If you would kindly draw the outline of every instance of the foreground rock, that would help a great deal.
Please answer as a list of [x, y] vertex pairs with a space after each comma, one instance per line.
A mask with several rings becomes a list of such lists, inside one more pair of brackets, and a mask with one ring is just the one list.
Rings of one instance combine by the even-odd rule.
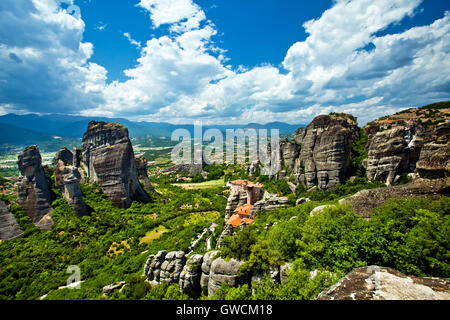
[[69, 165], [65, 165], [62, 160], [58, 160], [54, 168], [55, 176], [56, 184], [55, 182], [56, 187], [61, 188], [64, 199], [65, 199], [75, 212], [78, 217], [84, 216], [88, 214], [83, 198], [79, 183], [81, 179], [81, 174], [77, 168]]
[[18, 165], [21, 175], [17, 183], [18, 196], [17, 203], [22, 206], [27, 214], [35, 225], [41, 229], [46, 230], [50, 229], [53, 224], [51, 217], [52, 208], [50, 207], [51, 200], [49, 187], [47, 183], [42, 165], [41, 155], [37, 146], [29, 146], [18, 157]]
[[149, 200], [148, 196], [143, 189], [139, 181], [134, 154], [128, 132], [128, 128], [116, 123], [111, 123], [91, 121], [85, 134], [82, 141], [82, 164], [87, 176], [91, 181], [99, 184], [111, 200], [116, 207], [123, 208], [127, 208], [130, 206], [132, 197], [143, 200]]
[[23, 233], [13, 214], [9, 210], [5, 203], [0, 199], [0, 240], [11, 240], [15, 238], [20, 237]]
[[370, 266], [356, 269], [348, 274], [337, 283], [328, 289], [320, 293], [316, 299], [319, 300], [450, 300], [450, 279], [434, 278], [422, 278], [411, 276], [407, 276], [393, 269], [384, 267], [374, 266]]

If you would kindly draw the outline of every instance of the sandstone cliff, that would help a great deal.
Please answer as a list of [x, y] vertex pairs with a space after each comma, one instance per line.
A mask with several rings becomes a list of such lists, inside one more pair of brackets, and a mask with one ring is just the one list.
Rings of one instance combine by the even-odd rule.
[[56, 186], [57, 187], [62, 189], [64, 198], [69, 204], [75, 212], [78, 217], [81, 217], [88, 214], [86, 207], [84, 202], [79, 183], [81, 179], [81, 174], [77, 168], [69, 165], [65, 165], [62, 160], [58, 160], [54, 167]]
[[280, 156], [284, 170], [280, 171], [278, 178], [282, 178], [287, 174], [293, 176], [297, 182], [299, 182], [308, 187], [316, 185], [321, 189], [328, 189], [333, 188], [344, 182], [350, 161], [352, 141], [358, 137], [359, 133], [355, 118], [350, 115], [343, 114], [319, 115], [305, 128], [299, 128], [295, 133], [295, 138], [291, 141], [284, 140], [280, 144]]
[[13, 214], [9, 212], [8, 208], [4, 202], [0, 199], [0, 240], [10, 240], [18, 237], [22, 235], [23, 233]]
[[52, 163], [54, 167], [55, 166], [57, 165], [59, 160], [60, 160], [66, 165], [73, 165], [74, 156], [72, 152], [66, 148], [63, 148], [58, 151], [53, 159]]
[[155, 190], [150, 181], [148, 176], [147, 165], [147, 161], [146, 159], [142, 157], [138, 157], [137, 159], [136, 157], [136, 167], [139, 180], [143, 182], [144, 187], [148, 189], [148, 190], [156, 195], [159, 195], [157, 191]]
[[440, 149], [429, 153], [421, 160], [417, 164], [417, 174], [414, 176], [413, 181], [407, 184], [396, 186], [391, 186], [360, 191], [354, 195], [340, 200], [340, 204], [350, 203], [355, 212], [365, 218], [368, 218], [373, 209], [381, 205], [387, 200], [393, 198], [425, 197], [436, 200], [443, 195], [450, 196], [450, 147], [448, 145]]
[[17, 183], [18, 196], [17, 201], [24, 209], [27, 214], [31, 219], [33, 223], [41, 229], [46, 230], [50, 229], [53, 223], [51, 216], [52, 209], [50, 206], [51, 200], [49, 187], [47, 183], [42, 165], [41, 155], [37, 146], [29, 146], [18, 157], [18, 165], [21, 175]]
[[367, 176], [369, 180], [379, 179], [389, 185], [396, 181], [401, 174], [414, 172], [418, 161], [425, 158], [430, 154], [444, 147], [449, 145], [450, 131], [450, 108], [446, 108], [434, 109], [429, 106], [426, 107], [409, 109], [390, 116], [381, 118], [366, 125], [363, 129], [368, 136], [368, 141], [366, 145], [368, 152], [368, 157], [363, 163], [366, 168]]
[[94, 182], [99, 184], [111, 200], [115, 206], [122, 208], [129, 208], [133, 197], [144, 200], [148, 200], [148, 196], [143, 189], [139, 181], [134, 154], [128, 132], [128, 128], [116, 123], [111, 123], [90, 121], [87, 132], [83, 135], [82, 145], [82, 166], [85, 171], [87, 178]]

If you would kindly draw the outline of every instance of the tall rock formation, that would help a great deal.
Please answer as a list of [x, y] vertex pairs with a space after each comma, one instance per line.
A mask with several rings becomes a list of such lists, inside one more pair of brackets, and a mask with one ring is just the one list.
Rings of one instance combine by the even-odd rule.
[[159, 195], [157, 191], [155, 190], [150, 181], [148, 176], [147, 165], [147, 161], [146, 159], [142, 157], [138, 157], [137, 159], [136, 157], [136, 167], [139, 180], [143, 182], [144, 187], [148, 189], [148, 190], [156, 195]]
[[29, 146], [18, 157], [18, 165], [21, 175], [17, 183], [18, 196], [17, 201], [24, 209], [27, 214], [31, 219], [33, 223], [41, 229], [46, 230], [50, 229], [53, 224], [51, 217], [52, 208], [50, 207], [51, 200], [49, 187], [47, 183], [42, 165], [41, 155], [37, 146]]
[[429, 198], [435, 200], [439, 199], [443, 195], [450, 196], [450, 144], [432, 152], [427, 152], [425, 156], [416, 164], [417, 174], [414, 174], [412, 182], [403, 185], [363, 190], [349, 197], [339, 200], [340, 204], [350, 203], [354, 211], [361, 216], [365, 218], [369, 218], [371, 212], [377, 207], [383, 204], [389, 199], [396, 198], [423, 197]]
[[[298, 181], [308, 187], [318, 185], [319, 189], [328, 189], [336, 187], [339, 184], [345, 181], [347, 169], [349, 168], [352, 144], [352, 141], [358, 137], [359, 131], [354, 116], [343, 114], [319, 115], [305, 128], [299, 128], [296, 132], [294, 140], [289, 144], [284, 144], [281, 148], [285, 166], [294, 164], [291, 170], [288, 166], [288, 171], [292, 173]], [[295, 157], [298, 151], [298, 158]]]
[[78, 217], [84, 216], [88, 214], [83, 198], [79, 183], [81, 179], [81, 175], [79, 171], [76, 167], [64, 164], [63, 160], [59, 160], [54, 167], [56, 186], [57, 187], [62, 189], [64, 198], [69, 204], [75, 212]]
[[144, 200], [148, 200], [148, 196], [145, 192], [140, 184], [136, 167], [136, 163], [131, 142], [129, 138], [128, 129], [122, 125], [115, 123], [111, 123], [91, 121], [85, 134], [82, 141], [82, 166], [85, 171], [87, 178], [94, 182], [99, 184], [111, 200], [116, 207], [123, 208], [129, 208], [133, 197]]
[[0, 199], [0, 240], [11, 240], [15, 238], [20, 237], [23, 233], [13, 214], [9, 212], [8, 208], [4, 202]]
[[363, 129], [368, 136], [368, 141], [366, 145], [368, 152], [368, 157], [363, 163], [366, 169], [367, 176], [369, 180], [379, 179], [389, 185], [396, 181], [401, 174], [412, 173], [415, 171], [417, 162], [434, 152], [444, 147], [449, 145], [450, 131], [450, 104], [446, 105], [444, 104], [437, 107], [433, 105], [420, 108], [414, 108], [403, 111], [390, 116], [381, 118], [366, 125]]

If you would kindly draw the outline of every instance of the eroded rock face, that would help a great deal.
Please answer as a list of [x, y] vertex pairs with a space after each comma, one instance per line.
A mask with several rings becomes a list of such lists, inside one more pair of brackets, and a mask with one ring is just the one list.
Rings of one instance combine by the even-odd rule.
[[90, 180], [99, 184], [111, 200], [116, 207], [123, 208], [129, 208], [132, 196], [144, 200], [148, 200], [148, 196], [144, 191], [139, 182], [135, 159], [127, 128], [117, 123], [111, 123], [91, 121], [85, 134], [82, 141], [82, 165], [87, 175]]
[[[414, 126], [395, 125], [393, 128], [381, 131], [377, 130], [374, 134], [369, 134], [369, 138], [366, 147], [368, 150], [368, 157], [364, 162], [366, 169], [366, 175], [369, 180], [380, 179], [384, 182], [389, 185], [393, 183], [396, 176], [402, 173], [414, 170], [415, 163], [417, 159], [418, 148], [420, 148], [422, 143], [409, 147], [412, 140], [411, 136], [415, 131]], [[375, 130], [369, 127], [364, 130], [368, 132]], [[414, 153], [416, 159], [410, 159]]]
[[[294, 164], [292, 170], [288, 168], [296, 179], [307, 187], [311, 187], [317, 184], [320, 189], [328, 189], [333, 188], [344, 182], [350, 161], [352, 141], [358, 137], [359, 131], [354, 118], [348, 115], [340, 116], [321, 115], [316, 117], [306, 128], [301, 128], [297, 130], [294, 140], [284, 153], [290, 154], [288, 158], [284, 160], [285, 164]], [[294, 161], [292, 157], [296, 154], [295, 148], [301, 148], [298, 157]], [[297, 147], [294, 146], [294, 141]]]
[[340, 200], [340, 204], [350, 203], [354, 211], [361, 216], [365, 218], [369, 218], [371, 211], [384, 203], [389, 199], [396, 198], [425, 197], [433, 200], [437, 200], [443, 195], [450, 196], [450, 147], [446, 146], [433, 152], [431, 152], [421, 160], [417, 162], [417, 176], [415, 174], [412, 182], [404, 185], [364, 190], [360, 191], [354, 195]]
[[9, 210], [5, 203], [0, 199], [0, 240], [11, 240], [15, 238], [20, 237], [23, 233], [13, 214]]
[[393, 183], [396, 177], [404, 173], [413, 173], [416, 168], [418, 161], [425, 159], [431, 154], [449, 145], [450, 129], [450, 123], [446, 122], [435, 125], [430, 125], [426, 127], [422, 126], [419, 122], [411, 120], [406, 122], [384, 122], [389, 120], [378, 120], [364, 127], [364, 131], [368, 134], [368, 141], [366, 145], [368, 152], [368, 157], [363, 163], [366, 168], [366, 173], [369, 180], [379, 179], [389, 185]]
[[56, 181], [55, 186], [62, 189], [62, 193], [64, 198], [69, 204], [75, 212], [78, 217], [84, 216], [88, 214], [83, 198], [79, 183], [81, 179], [81, 175], [79, 171], [76, 167], [64, 164], [62, 160], [58, 160], [54, 168]]
[[287, 139], [286, 139], [280, 142], [280, 150], [281, 158], [285, 167], [287, 171], [287, 174], [291, 174], [298, 160], [297, 160], [299, 156], [301, 146], [294, 140], [292, 141], [287, 141]]
[[136, 157], [136, 167], [139, 180], [143, 182], [144, 186], [145, 187], [150, 191], [156, 195], [159, 195], [154, 188], [151, 183], [148, 177], [147, 165], [147, 161], [146, 159], [142, 157], [138, 157], [137, 159]]
[[209, 280], [212, 261], [213, 261], [215, 257], [219, 252], [220, 251], [210, 251], [204, 254], [202, 265], [201, 268], [202, 272], [200, 282], [200, 286], [202, 291], [204, 295], [208, 295], [208, 286]]
[[73, 158], [72, 165], [77, 168], [81, 166], [82, 150], [82, 149], [77, 148], [73, 148], [72, 153], [73, 154]]
[[434, 278], [420, 278], [412, 276], [407, 276], [393, 269], [384, 267], [374, 266], [369, 266], [356, 269], [349, 273], [337, 283], [328, 289], [320, 293], [316, 299], [319, 300], [450, 300], [450, 279]]
[[221, 258], [218, 258], [212, 261], [209, 274], [208, 289], [208, 296], [213, 295], [218, 288], [223, 284], [221, 283], [226, 283], [230, 286], [236, 286], [240, 284], [248, 283], [248, 277], [244, 275], [242, 277], [238, 274], [240, 266], [245, 262], [232, 259], [230, 261], [226, 261]]
[[280, 208], [287, 207], [289, 201], [287, 197], [272, 197], [270, 198], [257, 201], [251, 209], [250, 211], [250, 215], [251, 217], [255, 217], [258, 211], [268, 211], [275, 210]]
[[42, 165], [41, 155], [37, 146], [28, 146], [25, 150], [18, 158], [18, 165], [21, 175], [17, 183], [18, 196], [17, 200], [18, 204], [22, 206], [27, 214], [35, 225], [41, 229], [46, 230], [50, 229], [53, 224], [51, 217], [52, 209], [50, 205], [51, 200], [49, 187], [47, 183]]
[[165, 282], [170, 283], [179, 283], [181, 273], [186, 263], [186, 257], [184, 251], [175, 251], [171, 252], [163, 251], [159, 251], [157, 255], [151, 255], [147, 261], [144, 270], [145, 276], [146, 274], [148, 280], [153, 281], [157, 283]]
[[55, 166], [57, 165], [59, 160], [60, 160], [66, 165], [73, 165], [74, 156], [72, 152], [66, 148], [61, 148], [56, 154], [52, 162], [53, 166]]
[[198, 254], [194, 254], [187, 261], [180, 275], [179, 283], [181, 292], [185, 293], [192, 297], [197, 297], [201, 295], [201, 288], [200, 283], [202, 272], [202, 268], [203, 256]]
[[432, 152], [428, 152], [418, 161], [416, 166], [418, 173], [419, 177], [423, 179], [446, 179], [450, 178], [450, 144], [449, 144], [436, 150]]

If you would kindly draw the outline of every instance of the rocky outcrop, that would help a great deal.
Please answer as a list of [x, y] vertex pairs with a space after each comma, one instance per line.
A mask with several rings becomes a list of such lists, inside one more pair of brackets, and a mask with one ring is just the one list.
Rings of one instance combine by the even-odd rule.
[[27, 214], [35, 225], [41, 229], [46, 230], [50, 229], [53, 224], [51, 217], [52, 209], [50, 205], [51, 201], [50, 192], [43, 169], [41, 156], [37, 146], [29, 146], [18, 156], [18, 165], [21, 175], [18, 180], [17, 185], [18, 198], [17, 199], [18, 204], [22, 206]]
[[15, 238], [20, 237], [23, 233], [13, 214], [9, 210], [5, 203], [0, 199], [0, 240], [11, 240]]
[[137, 159], [136, 157], [136, 167], [139, 180], [143, 182], [144, 187], [148, 189], [148, 190], [156, 195], [159, 195], [157, 191], [155, 190], [150, 181], [148, 176], [147, 165], [147, 161], [146, 159], [142, 157], [138, 157]]
[[234, 229], [235, 228], [231, 225], [233, 224], [226, 224], [224, 229], [219, 237], [217, 244], [217, 248], [221, 248], [223, 243], [223, 240], [228, 236], [233, 235], [235, 234]]
[[270, 198], [257, 201], [251, 209], [250, 211], [250, 215], [251, 217], [255, 217], [258, 211], [269, 211], [278, 209], [289, 206], [288, 205], [289, 201], [287, 197], [272, 197]]
[[82, 149], [78, 148], [73, 148], [72, 152], [73, 156], [72, 166], [77, 167], [77, 168], [81, 166], [82, 153]]
[[203, 255], [195, 254], [190, 257], [187, 261], [180, 275], [179, 285], [181, 292], [185, 293], [192, 297], [197, 297], [201, 295], [201, 289], [200, 282], [202, 273], [202, 269]]
[[150, 255], [146, 262], [145, 266], [144, 267], [144, 273], [149, 281], [153, 281], [157, 283], [161, 282], [160, 281], [160, 276], [161, 266], [162, 264], [165, 260], [165, 256], [167, 255], [167, 251], [163, 250], [159, 252], [155, 255]]
[[[436, 184], [432, 181], [421, 182], [417, 181], [406, 185], [394, 186], [364, 190], [360, 191], [352, 196], [339, 200], [339, 204], [350, 203], [354, 212], [364, 218], [369, 218], [371, 213], [376, 207], [380, 206], [390, 199], [397, 198], [426, 197], [437, 201], [441, 196], [441, 191], [445, 188], [449, 188], [440, 184]], [[448, 191], [446, 191], [446, 195], [448, 195]]]
[[85, 134], [82, 141], [82, 164], [87, 176], [91, 181], [99, 184], [111, 200], [116, 207], [123, 208], [128, 208], [133, 198], [148, 200], [148, 196], [143, 189], [139, 181], [134, 154], [128, 132], [128, 128], [116, 123], [111, 123], [91, 121]]
[[328, 189], [333, 188], [344, 182], [350, 163], [352, 141], [358, 137], [359, 133], [355, 118], [350, 115], [324, 115], [318, 116], [305, 128], [299, 128], [295, 134], [294, 140], [289, 143], [282, 143], [281, 152], [283, 164], [286, 168], [296, 180], [300, 182], [307, 187], [311, 187], [316, 185], [321, 189]]
[[84, 216], [88, 214], [83, 198], [79, 183], [81, 179], [81, 174], [77, 168], [69, 165], [65, 165], [62, 160], [58, 160], [54, 167], [55, 177], [55, 186], [61, 189], [64, 198], [72, 208], [75, 212], [78, 217]]
[[117, 283], [108, 285], [104, 287], [103, 288], [103, 295], [105, 296], [109, 296], [113, 291], [118, 290], [122, 290], [122, 289], [126, 284], [125, 280]]
[[297, 142], [295, 140], [289, 141], [285, 139], [280, 142], [280, 153], [282, 161], [282, 167], [286, 168], [287, 174], [291, 174], [295, 166], [298, 162], [299, 154], [301, 149], [301, 145]]
[[60, 160], [66, 165], [73, 165], [74, 156], [72, 152], [66, 148], [61, 148], [56, 154], [52, 162], [53, 166], [55, 166], [57, 165], [59, 160]]
[[186, 263], [186, 257], [184, 251], [175, 251], [171, 252], [161, 251], [156, 255], [150, 256], [146, 263], [146, 267], [144, 268], [144, 272], [148, 280], [158, 283], [164, 282], [171, 283], [178, 283], [180, 279], [180, 275]]
[[[195, 254], [186, 259], [184, 252], [180, 251], [169, 252], [165, 251], [160, 251], [155, 255], [150, 255], [144, 267], [144, 273], [151, 286], [155, 286], [163, 282], [179, 284], [180, 291], [187, 294], [191, 297], [198, 297], [202, 295], [209, 296], [213, 295], [222, 284], [226, 283], [230, 286], [235, 287], [239, 285], [246, 284], [251, 285], [252, 280], [261, 282], [265, 275], [257, 273], [250, 274], [238, 272], [244, 262], [233, 259], [227, 261], [217, 256], [220, 251], [209, 251], [203, 255]], [[286, 264], [280, 267], [275, 267], [270, 270], [269, 275], [274, 282], [285, 281], [286, 273], [291, 264]]]
[[247, 174], [251, 177], [255, 175], [260, 167], [259, 166], [259, 161], [253, 161], [250, 165], [246, 167], [246, 174]]
[[310, 215], [311, 216], [313, 216], [327, 209], [328, 208], [333, 208], [337, 207], [334, 205], [320, 205], [322, 206], [318, 206], [311, 210]]
[[366, 175], [369, 180], [379, 179], [389, 185], [393, 183], [395, 178], [400, 174], [414, 171], [415, 163], [418, 159], [422, 142], [419, 143], [417, 139], [412, 138], [417, 131], [413, 124], [409, 125], [391, 125], [389, 129], [383, 130], [379, 124], [372, 124], [364, 128], [369, 137], [366, 146], [368, 150], [368, 157], [363, 163], [366, 168]]
[[419, 177], [423, 179], [446, 179], [450, 178], [450, 144], [449, 144], [436, 150], [432, 152], [427, 152], [427, 154], [422, 157], [420, 161], [418, 161], [416, 166]]
[[202, 291], [204, 295], [208, 295], [208, 286], [210, 277], [211, 265], [214, 259], [220, 251], [210, 251], [204, 254], [202, 265], [201, 268], [202, 272], [200, 280], [200, 286]]
[[223, 283], [227, 283], [230, 286], [236, 286], [242, 284], [248, 283], [249, 280], [247, 275], [239, 275], [239, 267], [245, 262], [232, 259], [226, 262], [223, 258], [218, 258], [212, 261], [209, 274], [208, 289], [208, 294], [209, 296], [215, 293], [215, 292]]
[[310, 202], [311, 201], [310, 198], [300, 198], [296, 200], [296, 206], [301, 205], [307, 202]]
[[340, 200], [340, 204], [350, 203], [355, 213], [365, 218], [369, 218], [371, 212], [377, 207], [383, 204], [389, 199], [396, 198], [425, 197], [435, 200], [439, 199], [442, 195], [450, 196], [450, 147], [447, 146], [430, 153], [417, 163], [417, 175], [415, 175], [412, 182], [404, 185], [364, 190], [360, 191], [354, 195]]
[[422, 278], [411, 276], [407, 276], [393, 269], [384, 267], [374, 266], [369, 266], [356, 269], [352, 271], [330, 288], [320, 293], [316, 299], [319, 300], [450, 300], [450, 279], [434, 278]]
[[414, 119], [403, 121], [392, 119], [383, 119], [374, 121], [363, 128], [368, 137], [368, 141], [366, 145], [368, 152], [368, 157], [363, 163], [366, 169], [366, 173], [369, 180], [379, 179], [389, 185], [391, 185], [399, 175], [406, 173], [413, 173], [417, 166], [417, 162], [428, 157], [431, 154], [449, 145], [450, 131], [450, 121], [435, 124], [431, 123], [424, 125], [420, 120]]

